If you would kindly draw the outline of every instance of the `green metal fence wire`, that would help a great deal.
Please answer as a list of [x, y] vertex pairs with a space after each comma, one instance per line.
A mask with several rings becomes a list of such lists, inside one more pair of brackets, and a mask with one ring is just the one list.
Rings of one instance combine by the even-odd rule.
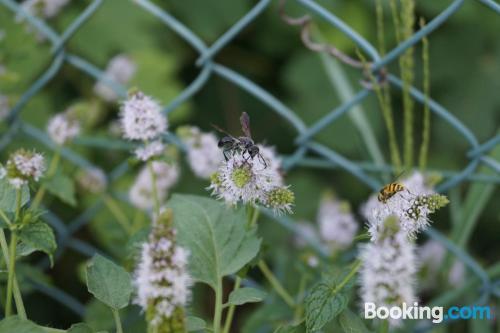
[[[149, 0], [132, 0], [136, 5], [157, 18], [200, 54], [195, 63], [199, 70], [198, 76], [175, 98], [163, 110], [167, 115], [201, 90], [211, 76], [219, 76], [250, 94], [268, 106], [294, 128], [297, 133], [295, 141], [297, 148], [295, 152], [284, 159], [284, 167], [288, 170], [296, 167], [331, 168], [344, 170], [353, 175], [372, 190], [377, 191], [381, 185], [377, 175], [390, 173], [394, 171], [390, 165], [378, 165], [365, 161], [352, 161], [326, 146], [314, 141], [315, 136], [373, 93], [370, 87], [363, 87], [349, 100], [330, 111], [309, 127], [286, 105], [263, 88], [237, 72], [213, 60], [216, 55], [271, 5], [272, 0], [261, 0], [245, 15], [211, 45], [207, 44], [180, 21]], [[66, 43], [83, 26], [102, 4], [104, 0], [93, 0], [61, 35], [56, 32], [42, 20], [28, 13], [15, 0], [0, 0], [0, 4], [10, 10], [12, 14], [23, 18], [50, 42], [53, 58], [50, 65], [19, 99], [10, 111], [8, 119], [9, 127], [0, 138], [0, 149], [4, 148], [20, 133], [38, 140], [50, 149], [56, 148], [44, 132], [21, 120], [19, 115], [29, 100], [51, 81], [65, 63], [106, 84], [120, 97], [125, 97], [128, 89], [106, 77], [102, 70], [77, 55], [66, 51]], [[474, 134], [450, 112], [436, 101], [427, 99], [424, 94], [412, 86], [409, 93], [414, 100], [422, 104], [428, 103], [430, 110], [442, 121], [446, 122], [466, 140], [470, 148], [466, 155], [470, 162], [460, 171], [438, 170], [446, 180], [436, 189], [443, 193], [465, 181], [486, 182], [496, 184], [500, 183], [500, 163], [485, 155], [500, 143], [500, 134], [481, 144]], [[313, 0], [290, 0], [301, 6], [308, 13], [326, 22], [340, 31], [369, 56], [372, 73], [376, 76], [388, 65], [399, 58], [407, 49], [415, 45], [445, 22], [460, 9], [466, 0], [454, 0], [438, 15], [410, 37], [381, 57], [376, 48], [342, 20]], [[87, 224], [103, 206], [99, 201], [87, 209], [68, 224], [63, 223], [57, 215], [49, 211], [44, 218], [55, 228], [59, 247], [55, 260], [68, 248], [90, 257], [99, 250], [75, 237], [75, 233]], [[492, 295], [500, 298], [499, 281], [491, 281], [486, 271], [466, 252], [432, 227], [426, 234], [442, 244], [469, 268], [481, 281], [477, 303], [486, 303]], [[34, 287], [42, 293], [66, 306], [78, 315], [83, 316], [85, 308], [79, 301], [58, 288], [33, 282]], [[74, 143], [106, 149], [130, 149], [127, 144], [119, 141], [112, 145], [87, 138], [82, 138]], [[63, 148], [61, 154], [64, 159], [80, 167], [89, 168], [93, 164], [68, 148]], [[263, 211], [297, 236], [303, 237], [289, 217], [276, 217]], [[126, 161], [117, 166], [107, 176], [112, 183], [129, 169]], [[500, 15], [500, 5], [492, 0], [468, 0], [482, 5]], [[387, 83], [400, 90], [403, 86], [401, 79], [390, 73], [387, 77]], [[180, 140], [173, 133], [167, 133], [165, 140], [185, 150]], [[474, 173], [480, 164], [494, 170], [492, 174]], [[312, 239], [304, 239], [321, 255], [325, 255]], [[39, 265], [45, 268], [48, 263], [42, 260]], [[312, 152], [316, 157], [308, 156]]]

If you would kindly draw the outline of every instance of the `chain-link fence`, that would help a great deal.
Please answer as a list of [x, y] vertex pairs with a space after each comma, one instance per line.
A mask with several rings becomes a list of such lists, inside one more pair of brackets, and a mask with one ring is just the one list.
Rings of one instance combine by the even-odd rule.
[[[375, 175], [392, 172], [391, 166], [377, 166], [370, 162], [354, 162], [336, 152], [331, 148], [314, 141], [315, 136], [373, 93], [369, 85], [364, 86], [349, 100], [329, 112], [309, 127], [297, 116], [295, 112], [267, 91], [239, 73], [212, 60], [218, 53], [234, 40], [236, 36], [266, 10], [271, 10], [272, 0], [261, 0], [246, 14], [212, 44], [208, 45], [186, 26], [167, 12], [148, 0], [133, 0], [137, 6], [153, 15], [192, 47], [199, 54], [196, 65], [200, 73], [186, 88], [163, 109], [166, 114], [170, 113], [202, 89], [211, 76], [219, 76], [250, 94], [268, 106], [296, 130], [296, 152], [284, 159], [284, 166], [288, 170], [298, 166], [336, 168], [346, 171], [376, 192], [382, 185]], [[20, 98], [10, 111], [8, 129], [0, 138], [0, 149], [5, 148], [20, 132], [35, 139], [52, 149], [56, 148], [45, 133], [20, 119], [20, 114], [28, 101], [51, 81], [65, 63], [106, 84], [119, 96], [126, 97], [127, 89], [111, 80], [98, 68], [85, 59], [66, 51], [65, 45], [103, 4], [103, 0], [94, 0], [67, 28], [63, 33], [59, 34], [43, 21], [27, 12], [15, 0], [0, 0], [0, 4], [9, 9], [13, 15], [23, 18], [51, 43], [53, 59], [50, 65]], [[500, 183], [500, 163], [486, 155], [500, 143], [500, 134], [481, 144], [470, 129], [439, 103], [427, 97], [414, 86], [408, 92], [417, 103], [426, 104], [439, 120], [446, 122], [466, 140], [470, 147], [466, 155], [469, 161], [461, 171], [439, 170], [445, 179], [436, 189], [442, 193], [466, 181], [485, 182], [496, 184]], [[377, 52], [376, 48], [338, 17], [312, 0], [291, 0], [302, 7], [306, 12], [338, 29], [369, 57], [370, 71], [377, 77], [385, 67], [396, 60], [407, 50], [418, 43], [445, 22], [460, 9], [466, 0], [455, 0], [443, 11], [410, 37], [382, 56]], [[44, 217], [56, 230], [58, 245], [57, 260], [67, 247], [87, 256], [91, 256], [98, 250], [91, 245], [76, 238], [75, 233], [87, 224], [104, 205], [98, 201], [72, 221], [66, 224], [55, 214], [49, 210]], [[470, 269], [480, 279], [479, 296], [476, 304], [487, 302], [491, 296], [500, 297], [499, 281], [492, 281], [487, 272], [470, 255], [433, 228], [426, 233], [432, 238], [441, 243]], [[84, 315], [84, 307], [79, 301], [56, 287], [50, 287], [33, 282], [36, 289], [66, 306], [80, 316]], [[80, 167], [92, 167], [91, 163], [68, 148], [63, 148], [61, 154], [64, 159]], [[110, 183], [117, 179], [128, 170], [128, 162], [122, 162], [108, 175]], [[500, 15], [500, 5], [492, 0], [468, 0], [495, 12]], [[291, 231], [302, 237], [289, 217], [271, 217]], [[391, 73], [385, 75], [386, 82], [397, 89], [403, 90], [403, 81]], [[173, 133], [168, 133], [164, 139], [184, 150], [181, 142]], [[480, 164], [493, 170], [493, 174], [475, 173]], [[305, 240], [322, 255], [321, 249], [310, 239]], [[114, 147], [99, 147], [107, 149], [119, 149], [124, 147], [118, 145]], [[321, 158], [307, 157], [309, 152]]]

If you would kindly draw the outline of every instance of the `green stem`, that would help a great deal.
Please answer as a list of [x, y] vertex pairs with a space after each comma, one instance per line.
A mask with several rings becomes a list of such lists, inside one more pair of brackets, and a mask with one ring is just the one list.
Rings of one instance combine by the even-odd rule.
[[361, 267], [362, 263], [362, 261], [358, 259], [354, 262], [350, 272], [346, 275], [346, 276], [336, 287], [333, 293], [335, 294], [336, 293], [340, 291], [353, 277], [358, 271]]
[[222, 279], [219, 279], [215, 293], [216, 293], [215, 302], [215, 308], [213, 324], [213, 332], [216, 333], [220, 333], [220, 329], [222, 312], [223, 307], [222, 300], [223, 296]]
[[274, 275], [267, 265], [263, 260], [259, 260], [258, 266], [261, 271], [268, 281], [278, 294], [285, 302], [286, 304], [292, 308], [296, 307], [295, 306], [295, 302], [291, 296], [285, 289], [279, 281]]
[[297, 323], [299, 322], [303, 315], [303, 304], [302, 299], [305, 289], [307, 285], [308, 276], [307, 274], [303, 274], [300, 280], [299, 285], [296, 302], [297, 305], [294, 314], [294, 322]]
[[4, 214], [3, 210], [0, 209], [0, 217], [2, 217], [2, 218], [6, 223], [7, 225], [11, 226], [12, 224], [12, 223], [5, 213]]
[[122, 325], [121, 322], [120, 318], [119, 311], [115, 309], [112, 309], [114, 319], [116, 328], [116, 332], [119, 333], [123, 333]]
[[[422, 140], [419, 157], [419, 164], [421, 171], [425, 170], [427, 164], [427, 160], [428, 150], [430, 139], [430, 111], [429, 107], [430, 93], [430, 80], [429, 57], [429, 43], [427, 37], [422, 38], [422, 48], [423, 70], [423, 90], [425, 98], [424, 102], [423, 125]], [[420, 19], [420, 25], [422, 29], [425, 25], [424, 19]]]
[[160, 208], [159, 198], [158, 193], [156, 175], [153, 168], [152, 161], [148, 161], [148, 163], [147, 163], [149, 171], [151, 175], [152, 183], [152, 187], [154, 206], [154, 211], [156, 216], [159, 216]]
[[[17, 280], [14, 273], [13, 280], [13, 291], [14, 299], [16, 304], [17, 314], [23, 319], [27, 319], [27, 315], [25, 310], [24, 305], [19, 287]], [[0, 228], [0, 245], [3, 255], [5, 262], [9, 264], [9, 249], [4, 231]]]
[[[49, 168], [46, 174], [46, 178], [48, 179], [54, 176], [55, 173], [59, 164], [60, 158], [60, 148], [55, 151], [55, 152], [50, 164]], [[42, 184], [36, 194], [33, 200], [31, 207], [35, 211], [39, 206], [44, 196], [46, 189], [46, 188], [45, 184]]]
[[[230, 331], [231, 325], [235, 310], [235, 305], [231, 304], [229, 307], [226, 318], [224, 326], [223, 333], [229, 333]], [[241, 284], [241, 278], [238, 276], [236, 276], [235, 284], [233, 290], [233, 292], [239, 289], [239, 288]]]
[[12, 232], [10, 243], [10, 248], [8, 266], [8, 273], [7, 292], [6, 301], [5, 316], [7, 317], [12, 314], [12, 301], [13, 287], [15, 271], [16, 252], [17, 240], [17, 234], [14, 232]]
[[108, 208], [122, 228], [126, 231], [128, 235], [132, 235], [134, 230], [127, 217], [120, 208], [116, 202], [114, 198], [107, 194], [103, 195], [104, 202]]

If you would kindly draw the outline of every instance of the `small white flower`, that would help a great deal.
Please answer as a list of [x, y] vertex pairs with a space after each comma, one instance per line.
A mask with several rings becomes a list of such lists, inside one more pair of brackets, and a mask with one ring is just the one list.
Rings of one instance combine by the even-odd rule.
[[138, 92], [131, 95], [123, 104], [121, 110], [121, 125], [124, 138], [132, 140], [138, 140], [147, 141], [156, 139], [161, 134], [167, 130], [167, 118], [162, 114], [160, 105], [156, 101], [140, 92]]
[[107, 178], [103, 170], [95, 167], [93, 168], [86, 169], [78, 175], [77, 179], [78, 183], [81, 187], [89, 192], [94, 194], [104, 192], [107, 186]]
[[182, 128], [181, 138], [187, 147], [187, 159], [189, 164], [195, 175], [203, 179], [207, 179], [217, 171], [222, 162], [223, 156], [221, 150], [218, 146], [218, 138], [212, 133], [203, 133], [196, 127]]
[[9, 115], [10, 109], [9, 103], [9, 99], [7, 96], [3, 95], [0, 94], [0, 121], [4, 120]]
[[41, 154], [31, 151], [21, 149], [10, 155], [9, 159], [6, 166], [6, 173], [9, 183], [16, 188], [19, 188], [30, 180], [38, 181], [45, 171], [45, 162], [44, 158]]
[[321, 202], [318, 213], [317, 220], [319, 225], [320, 235], [324, 241], [334, 249], [344, 249], [351, 245], [358, 229], [358, 225], [353, 215], [347, 202], [341, 202], [329, 197], [325, 197]]
[[154, 327], [175, 320], [174, 311], [183, 311], [190, 297], [190, 288], [192, 284], [192, 280], [187, 271], [189, 252], [175, 243], [175, 231], [172, 227], [172, 213], [167, 210], [160, 214], [159, 218], [154, 223], [148, 242], [143, 245], [140, 261], [134, 275], [134, 285], [137, 290], [135, 302], [146, 312], [147, 320]]
[[47, 131], [50, 137], [55, 143], [59, 145], [63, 145], [73, 139], [80, 134], [80, 125], [78, 121], [71, 116], [68, 112], [64, 112], [56, 115], [50, 119], [47, 127]]
[[171, 164], [161, 161], [152, 161], [152, 167], [155, 177], [156, 182], [154, 185], [151, 173], [148, 167], [144, 166], [139, 173], [134, 183], [129, 190], [129, 199], [133, 205], [141, 209], [147, 210], [152, 208], [154, 204], [154, 199], [153, 186], [155, 186], [159, 201], [162, 202], [167, 198], [168, 191], [177, 181], [179, 177], [179, 169], [177, 164]]
[[135, 154], [138, 159], [142, 161], [146, 161], [153, 157], [158, 156], [160, 156], [165, 150], [165, 145], [160, 141], [158, 140], [147, 143], [146, 145], [139, 147], [135, 150]]
[[[132, 78], [136, 71], [136, 64], [127, 56], [123, 54], [119, 54], [112, 58], [109, 62], [105, 71], [104, 76], [108, 79], [122, 85], [126, 85]], [[108, 102], [112, 102], [117, 100], [118, 98], [117, 94], [102, 80], [95, 85], [94, 90], [96, 94]]]
[[[360, 272], [361, 296], [363, 303], [372, 302], [379, 306], [384, 306], [388, 307], [397, 306], [402, 306], [402, 302], [410, 306], [416, 301], [414, 275], [416, 271], [414, 244], [408, 241], [407, 236], [404, 232], [399, 231], [392, 235], [379, 240], [374, 243], [369, 243], [365, 244], [360, 247], [360, 258], [363, 263]], [[397, 326], [401, 324], [401, 320], [390, 320], [392, 326]]]

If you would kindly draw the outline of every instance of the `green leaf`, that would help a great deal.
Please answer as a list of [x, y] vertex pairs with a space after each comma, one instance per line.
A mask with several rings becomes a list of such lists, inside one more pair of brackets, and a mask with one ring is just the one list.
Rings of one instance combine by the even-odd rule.
[[53, 262], [53, 254], [57, 247], [54, 234], [52, 228], [44, 222], [38, 221], [33, 223], [29, 223], [22, 228], [19, 232], [19, 238], [25, 245], [21, 245], [22, 253], [27, 254], [34, 252], [31, 250], [36, 250], [41, 251], [47, 254], [52, 264]]
[[235, 305], [241, 305], [247, 303], [261, 302], [267, 295], [266, 293], [260, 290], [254, 288], [244, 287], [246, 288], [241, 288], [230, 293], [228, 303]]
[[95, 332], [91, 327], [86, 324], [82, 323], [72, 325], [68, 330], [67, 333], [95, 333]]
[[28, 320], [24, 320], [16, 316], [10, 316], [0, 322], [0, 333], [45, 333], [45, 330], [44, 330], [32, 322]]
[[47, 179], [44, 183], [48, 192], [60, 199], [63, 202], [72, 206], [76, 206], [75, 189], [73, 180], [69, 177], [61, 173], [57, 173], [54, 177]]
[[347, 297], [342, 293], [336, 291], [333, 285], [329, 285], [325, 283], [318, 283], [311, 291], [305, 300], [306, 322], [306, 328], [307, 332], [314, 332], [321, 329], [329, 322], [345, 309], [347, 305]]
[[259, 250], [261, 242], [255, 235], [255, 230], [248, 230], [246, 226], [246, 216], [243, 209], [235, 209], [217, 201], [203, 197], [188, 195], [173, 195], [167, 206], [173, 209], [174, 223], [177, 229], [179, 243], [189, 249], [191, 253], [190, 260], [190, 273], [195, 280], [206, 283], [215, 289], [218, 282], [224, 276], [235, 273], [256, 256]]
[[125, 271], [122, 267], [105, 258], [100, 255], [96, 254], [87, 266], [86, 274], [88, 291], [94, 295], [98, 299], [113, 309], [118, 310], [127, 306], [129, 302], [132, 291], [131, 278], [129, 273]]
[[[17, 190], [11, 186], [8, 182], [6, 178], [2, 178], [0, 181], [0, 209], [4, 212], [15, 212], [16, 208], [16, 194]], [[21, 186], [21, 207], [25, 205], [29, 201], [30, 197], [29, 189], [27, 185]]]
[[190, 332], [204, 330], [206, 326], [206, 322], [202, 319], [198, 317], [192, 316], [187, 316], [186, 320], [187, 324], [187, 331]]
[[366, 327], [360, 317], [348, 309], [347, 308], [339, 315], [339, 322], [341, 326], [345, 333], [366, 333], [370, 332]]

